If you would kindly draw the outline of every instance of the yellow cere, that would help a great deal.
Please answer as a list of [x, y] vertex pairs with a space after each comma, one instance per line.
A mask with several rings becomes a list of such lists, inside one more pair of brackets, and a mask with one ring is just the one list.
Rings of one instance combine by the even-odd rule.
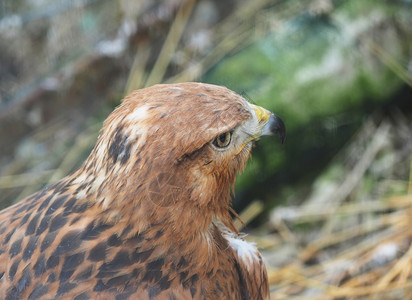
[[[266, 124], [269, 120], [270, 116], [269, 115], [270, 112], [263, 108], [262, 107], [251, 104], [250, 103], [251, 108], [253, 108], [256, 114], [259, 123], [263, 123]], [[257, 136], [251, 136], [243, 143], [239, 149], [236, 154], [237, 155], [243, 150], [247, 143], [248, 143], [252, 140], [257, 140], [259, 137], [259, 135], [255, 135]]]
[[250, 105], [255, 111], [257, 117], [259, 121], [260, 122], [264, 121], [263, 122], [267, 123], [269, 119], [268, 111], [263, 108], [262, 107], [251, 104]]

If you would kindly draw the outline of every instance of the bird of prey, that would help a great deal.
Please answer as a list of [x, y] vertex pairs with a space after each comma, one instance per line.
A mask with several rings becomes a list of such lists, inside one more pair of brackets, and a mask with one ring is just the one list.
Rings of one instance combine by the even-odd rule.
[[269, 297], [267, 275], [261, 256], [254, 245], [245, 241], [234, 227], [230, 212], [231, 192], [237, 175], [245, 166], [254, 143], [262, 136], [276, 133], [285, 139], [285, 127], [280, 118], [263, 108], [253, 105], [227, 88], [201, 83], [182, 83], [157, 85], [132, 92], [106, 119], [95, 146], [79, 170], [8, 208], [0, 212], [0, 299], [265, 299]]

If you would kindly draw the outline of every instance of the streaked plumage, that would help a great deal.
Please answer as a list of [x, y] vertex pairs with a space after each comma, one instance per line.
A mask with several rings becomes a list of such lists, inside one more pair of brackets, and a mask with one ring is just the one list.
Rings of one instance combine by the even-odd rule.
[[90, 155], [78, 171], [0, 212], [0, 299], [175, 299], [268, 299], [268, 287], [266, 271], [259, 253], [255, 247], [242, 239], [234, 227], [229, 213], [230, 203], [230, 188], [234, 184], [237, 173], [242, 171], [250, 154], [252, 145], [262, 134], [279, 133], [283, 141], [285, 133], [284, 125], [278, 117], [259, 107], [251, 105], [238, 95], [223, 87], [198, 83], [185, 83], [170, 85], [158, 85], [133, 92], [123, 102], [106, 120], [96, 144]]

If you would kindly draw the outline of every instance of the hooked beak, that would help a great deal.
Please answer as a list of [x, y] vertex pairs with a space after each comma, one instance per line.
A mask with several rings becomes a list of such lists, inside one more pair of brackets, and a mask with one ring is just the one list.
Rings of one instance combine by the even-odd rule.
[[254, 110], [256, 114], [257, 118], [259, 122], [262, 126], [261, 135], [259, 136], [267, 136], [277, 134], [280, 136], [281, 142], [283, 144], [286, 138], [286, 129], [284, 123], [279, 116], [259, 106], [251, 104], [251, 106]]

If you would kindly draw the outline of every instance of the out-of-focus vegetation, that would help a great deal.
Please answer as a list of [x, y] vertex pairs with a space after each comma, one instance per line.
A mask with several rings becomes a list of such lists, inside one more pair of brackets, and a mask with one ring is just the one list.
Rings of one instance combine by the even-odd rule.
[[[268, 187], [275, 191], [279, 189], [279, 185], [290, 183], [296, 188], [297, 181], [310, 179], [320, 171], [359, 128], [371, 113], [384, 110], [395, 94], [405, 85], [412, 84], [410, 77], [402, 63], [410, 60], [410, 53], [412, 30], [410, 19], [412, 12], [404, 9], [407, 5], [386, 1], [337, 1], [334, 6], [320, 7], [317, 11], [314, 7], [309, 11], [296, 9], [295, 14], [284, 17], [283, 3], [275, 5], [266, 11], [261, 18], [275, 28], [268, 32], [247, 48], [222, 61], [207, 74], [206, 81], [223, 84], [237, 91], [244, 92], [247, 97], [280, 115], [285, 120], [288, 131], [288, 138], [285, 146], [280, 146], [270, 141], [262, 141], [258, 150], [260, 154], [254, 160], [238, 183], [241, 188], [255, 186], [261, 191], [260, 197], [272, 197], [268, 202], [274, 204], [273, 193], [268, 195]], [[256, 194], [255, 189], [251, 189], [252, 193]]]
[[0, 207], [6, 206], [75, 170], [87, 156], [96, 139], [103, 120], [125, 94], [135, 89], [161, 82], [201, 81], [224, 85], [242, 94], [248, 99], [277, 113], [286, 123], [288, 135], [285, 145], [269, 139], [260, 141], [245, 172], [239, 179], [236, 189], [235, 206], [243, 211], [241, 215], [247, 223], [255, 219], [252, 237], [264, 251], [274, 299], [307, 298], [361, 297], [409, 298], [412, 285], [411, 237], [410, 233], [412, 132], [412, 2], [408, 0], [286, 0], [227, 0], [116, 1], [94, 0], [69, 1], [33, 0], [0, 0]]

